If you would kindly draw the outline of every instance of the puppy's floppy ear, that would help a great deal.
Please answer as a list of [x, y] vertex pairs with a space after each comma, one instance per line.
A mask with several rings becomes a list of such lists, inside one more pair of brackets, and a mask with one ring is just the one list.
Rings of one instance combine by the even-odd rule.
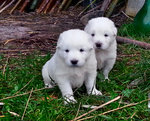
[[88, 32], [89, 28], [90, 24], [89, 26], [89, 22], [88, 22], [84, 29], [85, 32]]
[[57, 43], [56, 49], [60, 49], [62, 40], [63, 39], [62, 34], [62, 32], [59, 36]]
[[60, 45], [59, 47], [57, 44], [56, 49], [60, 49]]
[[113, 28], [114, 36], [117, 36], [117, 27], [116, 29], [115, 24]]

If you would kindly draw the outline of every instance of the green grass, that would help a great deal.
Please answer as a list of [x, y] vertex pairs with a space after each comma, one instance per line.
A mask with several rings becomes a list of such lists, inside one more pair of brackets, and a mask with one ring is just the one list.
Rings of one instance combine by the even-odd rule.
[[[87, 96], [84, 86], [75, 92], [75, 98], [78, 102], [77, 104], [65, 106], [58, 87], [53, 88], [55, 89], [50, 89], [33, 92], [26, 111], [24, 118], [25, 121], [49, 121], [58, 120], [56, 121], [69, 120], [74, 119], [77, 113], [79, 107], [79, 115], [87, 112], [91, 109], [86, 109], [79, 106], [83, 104], [94, 105], [100, 105], [120, 95], [123, 97], [119, 100], [108, 105], [103, 108], [88, 115], [89, 116], [96, 115], [112, 109], [126, 105], [125, 103], [134, 103], [139, 102], [148, 98], [148, 93], [150, 93], [150, 51], [133, 45], [123, 44], [118, 46], [118, 58], [116, 63], [113, 69], [110, 74], [111, 82], [101, 82], [102, 77], [100, 73], [98, 73], [97, 80], [97, 88], [103, 92], [103, 96]], [[44, 64], [50, 57], [50, 55], [44, 56], [39, 56], [39, 52], [34, 54], [26, 57], [20, 55], [19, 58], [9, 58], [8, 63], [6, 67], [5, 73], [3, 75], [3, 68], [6, 63], [6, 59], [2, 54], [0, 57], [0, 99], [7, 97], [12, 96], [21, 89], [22, 89], [18, 94], [22, 94], [29, 91], [33, 88], [34, 90], [39, 89], [44, 87], [41, 74], [41, 69]], [[150, 109], [147, 108], [147, 102], [131, 107], [125, 108], [121, 110], [116, 111], [100, 116], [96, 116], [88, 121], [95, 121], [99, 120], [103, 121], [110, 120], [117, 121], [119, 120], [146, 121], [150, 120]], [[2, 118], [0, 116], [0, 120], [12, 121], [16, 121], [21, 120], [29, 95], [30, 94], [20, 96], [0, 101], [5, 103], [5, 105], [0, 107], [0, 115], [6, 116]], [[136, 34], [133, 30], [131, 24], [127, 25], [123, 25], [119, 31], [119, 35], [143, 41], [150, 42], [149, 36]], [[137, 81], [140, 80], [139, 84], [133, 87], [129, 87], [129, 84], [133, 81]], [[14, 112], [20, 115], [20, 117], [15, 116], [11, 115], [8, 111]], [[57, 97], [56, 99], [51, 98], [47, 99], [49, 95]], [[23, 89], [22, 88], [30, 81], [30, 83]], [[132, 115], [134, 117], [131, 119]]]

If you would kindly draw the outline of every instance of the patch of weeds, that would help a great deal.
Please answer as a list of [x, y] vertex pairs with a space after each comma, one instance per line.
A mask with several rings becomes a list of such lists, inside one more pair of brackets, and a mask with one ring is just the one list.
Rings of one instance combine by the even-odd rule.
[[[131, 45], [127, 44], [123, 44], [118, 46], [118, 55], [116, 63], [113, 69], [110, 73], [110, 82], [106, 81], [102, 81], [104, 76], [99, 72], [96, 80], [97, 82], [97, 87], [103, 94], [103, 96], [92, 96], [87, 95], [85, 87], [79, 88], [75, 93], [75, 99], [79, 102], [76, 104], [64, 105], [60, 91], [57, 86], [52, 89], [47, 89], [35, 92], [33, 92], [26, 111], [25, 113], [24, 120], [35, 121], [35, 120], [39, 121], [64, 120], [69, 120], [74, 119], [77, 114], [79, 116], [91, 110], [90, 108], [83, 108], [82, 105], [93, 105], [98, 106], [120, 95], [121, 99], [87, 115], [90, 116], [96, 115], [91, 119], [87, 119], [90, 121], [99, 120], [103, 121], [110, 120], [136, 120], [145, 121], [149, 120], [150, 111], [147, 107], [147, 102], [142, 103], [138, 105], [121, 109], [122, 110], [113, 111], [104, 115], [98, 116], [97, 115], [122, 106], [133, 103], [139, 102], [148, 98], [148, 93], [150, 93], [150, 51]], [[3, 72], [4, 66], [6, 62], [6, 58], [0, 55], [0, 63], [3, 65], [0, 65], [0, 99], [10, 96], [21, 94], [28, 92], [33, 88], [33, 90], [44, 88], [44, 84], [42, 80], [41, 70], [46, 61], [50, 58], [49, 54], [46, 56], [42, 57], [37, 54], [34, 54], [29, 56], [16, 58], [9, 58], [4, 73]], [[5, 103], [0, 112], [0, 115], [4, 115], [6, 117], [0, 119], [1, 120], [21, 120], [27, 101], [29, 97], [29, 92], [28, 94], [0, 101]], [[149, 42], [150, 38], [146, 35], [139, 35], [134, 32], [130, 24], [126, 24], [128, 25], [123, 25], [119, 31], [119, 35], [128, 37], [134, 39]], [[136, 84], [133, 86], [129, 86], [132, 82], [137, 80], [142, 82]], [[14, 116], [9, 113], [9, 111], [15, 112], [20, 115], [20, 117]]]

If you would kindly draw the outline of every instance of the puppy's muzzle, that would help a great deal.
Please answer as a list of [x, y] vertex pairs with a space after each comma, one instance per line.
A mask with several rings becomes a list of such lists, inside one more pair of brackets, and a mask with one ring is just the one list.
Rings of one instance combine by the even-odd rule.
[[102, 44], [100, 43], [95, 43], [95, 44], [97, 48], [101, 48]]
[[78, 64], [78, 60], [71, 60], [71, 64], [75, 66]]

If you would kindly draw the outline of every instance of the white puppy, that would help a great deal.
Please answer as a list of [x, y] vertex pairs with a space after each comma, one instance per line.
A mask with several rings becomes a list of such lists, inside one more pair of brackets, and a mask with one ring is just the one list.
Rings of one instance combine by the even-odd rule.
[[92, 41], [93, 41], [96, 54], [97, 63], [98, 67], [98, 69], [102, 69], [105, 79], [107, 79], [109, 80], [108, 76], [110, 71], [113, 67], [115, 63], [117, 54], [117, 45], [116, 41], [117, 29], [114, 24], [111, 20], [105, 17], [100, 17], [96, 18], [89, 20], [87, 25], [86, 26], [84, 30], [92, 36]]
[[65, 104], [69, 103], [70, 102], [76, 102], [76, 101], [73, 96], [73, 88], [78, 88], [85, 84], [87, 91], [88, 94], [97, 95], [102, 95], [102, 93], [95, 88], [95, 82], [97, 71], [96, 72], [97, 67], [97, 63], [95, 55], [95, 51], [92, 44], [90, 35], [83, 31], [78, 29], [72, 29], [74, 30], [69, 30], [64, 32], [60, 34], [57, 45], [57, 48], [55, 53], [53, 57], [48, 61], [46, 63], [43, 67], [42, 71], [42, 75], [44, 80], [45, 86], [50, 88], [53, 87], [53, 82], [50, 80], [53, 79], [58, 86], [65, 100]]

